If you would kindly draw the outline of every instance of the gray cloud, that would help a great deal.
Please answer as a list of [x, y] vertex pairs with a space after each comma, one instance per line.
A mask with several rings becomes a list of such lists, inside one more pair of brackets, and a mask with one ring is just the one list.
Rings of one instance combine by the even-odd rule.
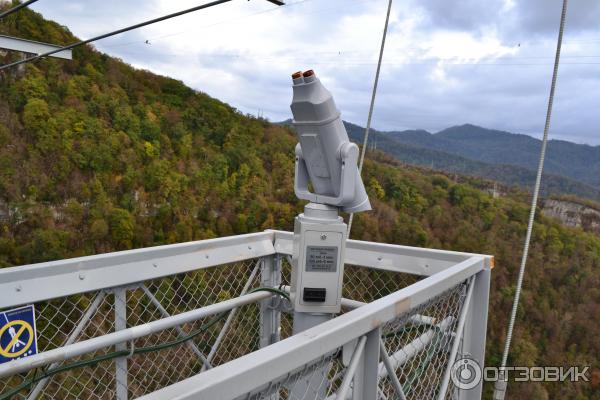
[[[437, 0], [414, 0], [411, 5], [422, 10], [425, 14], [428, 22], [432, 28], [475, 31], [492, 27], [500, 28], [506, 34], [527, 34], [556, 36], [556, 30], [559, 23], [562, 6], [562, 0], [467, 0], [458, 1]], [[570, 32], [575, 33], [590, 31], [598, 32], [598, 22], [600, 18], [600, 2], [593, 0], [569, 1], [567, 22]]]
[[[273, 121], [289, 118], [290, 87], [289, 74], [298, 69], [314, 68], [333, 93], [345, 119], [365, 125], [387, 0], [311, 0], [276, 10], [267, 2], [233, 2], [214, 11], [190, 15], [97, 43], [97, 48], [134, 65], [182, 80], [191, 86], [229, 103], [242, 111], [255, 114], [260, 110]], [[543, 125], [561, 4], [560, 0], [515, 0], [513, 5], [503, 0], [475, 1], [414, 0], [410, 2], [395, 2], [373, 123], [376, 128], [385, 130], [423, 128], [434, 132], [455, 124], [472, 123], [488, 127], [539, 136]], [[570, 1], [562, 63], [560, 70], [551, 135], [556, 138], [600, 145], [600, 114], [596, 110], [600, 102], [600, 56], [600, 35], [600, 1]], [[51, 2], [39, 2], [33, 8], [71, 28], [75, 34], [85, 37], [197, 4], [193, 1], [169, 2], [165, 0], [117, 2], [55, 0]]]
[[[525, 32], [555, 37], [560, 18], [560, 14], [562, 7], [562, 0], [521, 0], [515, 2], [515, 7], [513, 11], [518, 29]], [[566, 22], [569, 32], [577, 34], [591, 31], [597, 34], [599, 30], [600, 12], [600, 2], [593, 0], [580, 0], [569, 2]]]
[[484, 26], [496, 23], [498, 14], [501, 12], [505, 2], [502, 0], [465, 0], [459, 1], [437, 0], [417, 0], [412, 2], [412, 6], [417, 7], [424, 11], [427, 17], [427, 20], [431, 27], [447, 29], [462, 30], [477, 30]]

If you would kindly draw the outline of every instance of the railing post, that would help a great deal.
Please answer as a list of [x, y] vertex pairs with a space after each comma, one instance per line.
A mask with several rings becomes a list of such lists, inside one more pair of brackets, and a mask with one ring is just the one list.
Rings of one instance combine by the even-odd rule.
[[[263, 348], [280, 340], [279, 330], [281, 316], [279, 311], [275, 309], [276, 302], [282, 301], [274, 296], [260, 302], [260, 347]], [[273, 287], [278, 286], [281, 282], [281, 258], [279, 255], [263, 256], [261, 266], [261, 286], [266, 287]]]
[[366, 341], [364, 350], [361, 357], [360, 362], [354, 377], [352, 395], [352, 400], [369, 400], [378, 398], [378, 379], [381, 332], [379, 327], [366, 334]]
[[[488, 308], [492, 258], [484, 259], [485, 264], [485, 268], [478, 273], [476, 275], [472, 297], [464, 329], [462, 350], [463, 352], [462, 356], [471, 358], [477, 362], [483, 371], [485, 360], [485, 350]], [[482, 395], [483, 382], [481, 381], [477, 386], [471, 389], [458, 390], [458, 400], [477, 400], [481, 399]], [[461, 357], [457, 355], [457, 361]]]
[[[276, 299], [275, 296], [261, 301], [260, 306], [260, 348], [265, 347], [280, 340], [279, 330], [281, 317], [279, 311], [275, 309], [276, 301], [281, 301], [281, 299]], [[281, 257], [277, 254], [269, 256], [263, 256], [260, 268], [261, 287], [271, 287], [278, 286], [281, 282]], [[269, 395], [268, 400], [279, 400], [279, 393], [276, 392]]]
[[[127, 328], [127, 304], [126, 289], [125, 287], [114, 289], [115, 324], [115, 331], [123, 330]], [[128, 376], [127, 357], [120, 357], [115, 360], [116, 370], [116, 400], [127, 400], [128, 396]], [[125, 350], [128, 346], [124, 343], [115, 345], [117, 351]]]

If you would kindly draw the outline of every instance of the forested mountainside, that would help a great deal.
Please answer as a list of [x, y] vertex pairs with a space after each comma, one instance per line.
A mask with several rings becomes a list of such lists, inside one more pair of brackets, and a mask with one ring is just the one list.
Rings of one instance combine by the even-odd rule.
[[[447, 129], [436, 134], [421, 130], [390, 132], [371, 131], [373, 142], [377, 142], [377, 148], [407, 163], [438, 170], [490, 179], [508, 185], [514, 185], [529, 189], [534, 185], [540, 146], [539, 140], [526, 136], [490, 130], [470, 125], [464, 125]], [[600, 146], [595, 147], [554, 140], [547, 145], [549, 157], [545, 165], [541, 191], [543, 196], [568, 194], [600, 201]], [[364, 134], [364, 128], [357, 125], [345, 122], [350, 137], [362, 141]]]
[[[257, 231], [267, 228], [292, 229], [293, 218], [303, 207], [293, 194], [293, 151], [296, 140], [290, 129], [244, 115], [230, 106], [174, 80], [138, 70], [88, 47], [74, 49], [74, 61], [46, 60], [3, 74], [0, 79], [0, 266], [4, 267], [103, 252]], [[478, 180], [456, 182], [444, 175], [406, 166], [381, 153], [369, 153], [363, 173], [374, 210], [357, 215], [351, 237], [365, 240], [494, 254], [497, 262], [493, 274], [488, 337], [488, 365], [498, 365], [513, 293], [528, 213], [528, 196], [518, 191], [496, 199], [476, 188]], [[600, 364], [600, 238], [574, 228], [569, 228], [538, 214], [513, 348], [511, 363], [522, 365], [591, 365], [596, 371]], [[0, 32], [40, 41], [68, 43], [76, 39], [64, 28], [27, 9], [3, 19]], [[598, 397], [599, 388], [586, 384], [511, 383], [510, 399], [582, 399]], [[0, 59], [7, 62], [13, 54]]]

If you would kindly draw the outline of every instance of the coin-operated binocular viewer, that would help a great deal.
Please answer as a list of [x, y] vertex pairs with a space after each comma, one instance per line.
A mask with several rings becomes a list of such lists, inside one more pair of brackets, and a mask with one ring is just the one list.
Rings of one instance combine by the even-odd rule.
[[[340, 311], [343, 279], [345, 245], [347, 237], [347, 226], [339, 215], [339, 210], [352, 213], [370, 210], [371, 206], [357, 166], [359, 154], [358, 146], [350, 141], [331, 93], [322, 84], [313, 71], [293, 73], [293, 100], [291, 106], [293, 121], [299, 140], [295, 150], [295, 193], [298, 198], [310, 201], [305, 207], [304, 212], [295, 218], [292, 266], [291, 297], [295, 311], [294, 332], [299, 332], [324, 321]], [[311, 183], [312, 191], [308, 188]]]

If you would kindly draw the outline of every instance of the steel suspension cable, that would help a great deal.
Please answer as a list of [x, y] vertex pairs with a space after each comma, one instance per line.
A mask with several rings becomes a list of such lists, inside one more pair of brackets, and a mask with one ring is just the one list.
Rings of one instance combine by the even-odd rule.
[[23, 8], [28, 6], [33, 3], [37, 2], [39, 0], [31, 0], [21, 3], [14, 7], [5, 11], [0, 14], [0, 19], [1, 19], [13, 13], [18, 11]]
[[[365, 155], [367, 147], [371, 124], [377, 90], [380, 73], [385, 45], [389, 22], [389, 19], [393, 0], [389, 0], [387, 10], [386, 16], [380, 49], [373, 88], [371, 98], [368, 116], [362, 148], [358, 167], [359, 175], [361, 174], [364, 162]], [[349, 239], [353, 221], [354, 213], [351, 213], [349, 217], [348, 228], [348, 237]]]
[[504, 374], [513, 334], [514, 328], [527, 260], [540, 188], [547, 144], [556, 85], [563, 35], [567, 9], [568, 0], [563, 0], [559, 31], [558, 35], [554, 65], [545, 123], [541, 150], [539, 162], [533, 194], [526, 235], [516, 289], [511, 312], [505, 345], [500, 368], [502, 376], [496, 383], [494, 393], [494, 400], [503, 400], [505, 395], [507, 384], [507, 378]]

